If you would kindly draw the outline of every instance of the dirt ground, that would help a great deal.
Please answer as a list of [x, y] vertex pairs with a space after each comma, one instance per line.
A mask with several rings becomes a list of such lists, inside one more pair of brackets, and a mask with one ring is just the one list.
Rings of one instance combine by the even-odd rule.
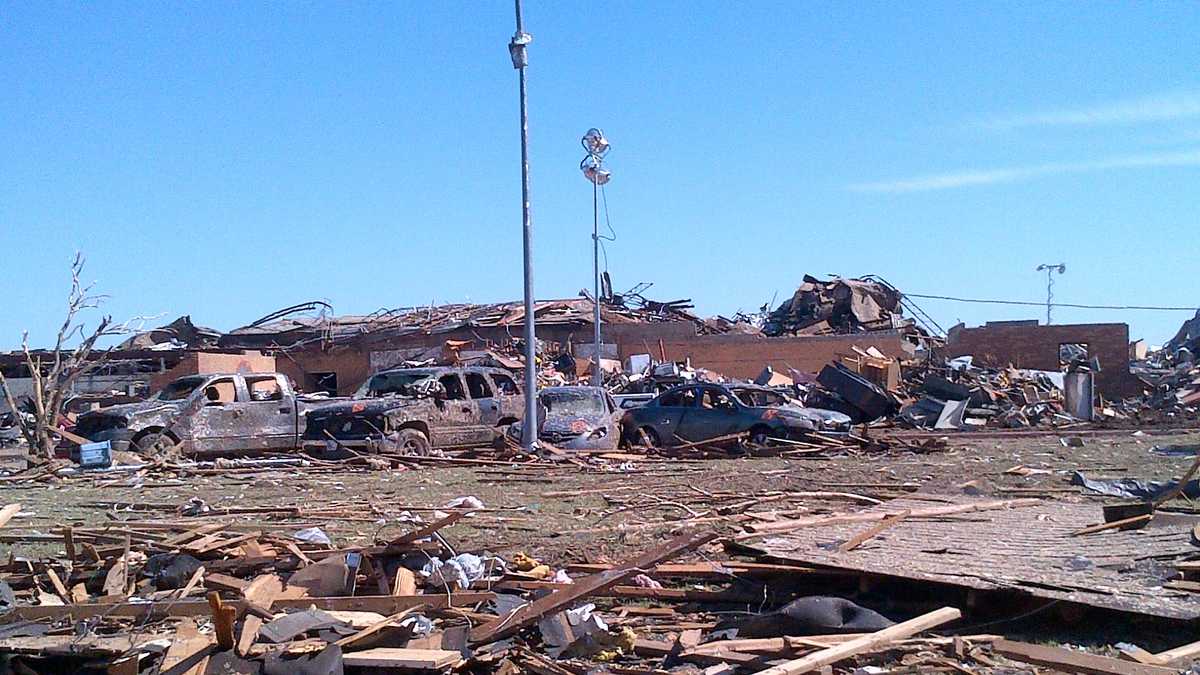
[[[731, 527], [714, 506], [777, 493], [840, 492], [849, 496], [832, 498], [785, 495], [755, 506], [754, 510], [813, 514], [867, 507], [864, 497], [885, 500], [912, 490], [934, 494], [960, 494], [966, 489], [983, 495], [1044, 497], [1101, 502], [1102, 497], [1085, 495], [1069, 484], [1071, 471], [1080, 470], [1090, 477], [1130, 477], [1167, 480], [1182, 474], [1192, 459], [1153, 453], [1152, 446], [1200, 443], [1200, 433], [1165, 436], [1122, 434], [1081, 435], [1082, 447], [1066, 447], [1057, 435], [995, 438], [960, 435], [949, 437], [947, 449], [926, 453], [868, 454], [799, 459], [751, 458], [720, 460], [648, 460], [583, 469], [576, 466], [484, 466], [394, 471], [287, 469], [239, 474], [172, 477], [160, 474], [73, 479], [56, 485], [0, 486], [0, 502], [21, 502], [23, 512], [4, 529], [2, 540], [67, 524], [93, 526], [116, 520], [170, 520], [179, 506], [198, 498], [220, 513], [207, 518], [243, 524], [248, 528], [284, 532], [311, 526], [323, 528], [337, 544], [363, 543], [405, 529], [403, 511], [426, 517], [456, 497], [477, 496], [487, 508], [445, 532], [460, 549], [510, 554], [519, 550], [556, 564], [638, 552], [667, 535], [685, 519], [712, 518], [711, 527]], [[42, 543], [0, 543], [0, 554], [49, 554]], [[224, 513], [223, 509], [295, 507], [294, 513]], [[1030, 476], [1009, 472], [1019, 467], [1035, 470]]]

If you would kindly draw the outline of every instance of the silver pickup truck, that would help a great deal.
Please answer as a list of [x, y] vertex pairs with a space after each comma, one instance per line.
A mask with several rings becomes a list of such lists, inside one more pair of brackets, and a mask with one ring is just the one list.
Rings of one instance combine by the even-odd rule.
[[118, 405], [84, 413], [77, 420], [75, 432], [95, 442], [110, 441], [114, 451], [130, 450], [149, 454], [176, 449], [184, 454], [215, 454], [251, 451], [288, 450], [298, 448], [304, 427], [304, 404], [298, 400], [288, 377], [278, 373], [222, 373], [188, 376], [172, 381], [152, 398], [142, 402]]

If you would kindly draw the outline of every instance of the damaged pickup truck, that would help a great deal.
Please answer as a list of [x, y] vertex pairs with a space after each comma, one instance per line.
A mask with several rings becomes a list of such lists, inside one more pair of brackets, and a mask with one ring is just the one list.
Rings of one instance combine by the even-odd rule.
[[149, 400], [113, 406], [80, 414], [74, 432], [95, 442], [109, 441], [113, 451], [131, 451], [147, 454], [177, 451], [183, 454], [208, 454], [297, 449], [299, 445], [304, 410], [287, 377], [277, 373], [229, 373], [187, 376], [173, 381]]
[[432, 367], [428, 368], [401, 368], [380, 372], [368, 379], [353, 398], [310, 407], [302, 443], [306, 450], [325, 450], [334, 455], [346, 449], [373, 452], [398, 452], [411, 455], [426, 455], [435, 449], [455, 447], [475, 447], [491, 445], [503, 432], [505, 427], [519, 419], [522, 411], [521, 392], [510, 374], [500, 369], [481, 367]]

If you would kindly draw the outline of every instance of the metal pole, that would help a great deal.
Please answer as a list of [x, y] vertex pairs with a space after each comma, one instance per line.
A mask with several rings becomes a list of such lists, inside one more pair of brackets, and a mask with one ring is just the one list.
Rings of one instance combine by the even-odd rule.
[[515, 0], [516, 32], [509, 46], [514, 68], [518, 69], [519, 75], [523, 237], [524, 308], [525, 372], [525, 398], [522, 446], [527, 450], [533, 450], [537, 437], [537, 385], [536, 342], [532, 255], [532, 228], [530, 206], [530, 173], [528, 151], [528, 120], [526, 78], [525, 69], [527, 62], [525, 47], [532, 38], [523, 31], [522, 0]]
[[601, 287], [599, 265], [598, 210], [598, 184], [593, 181], [593, 247], [594, 269], [594, 342], [593, 385], [598, 387], [603, 385], [602, 373], [600, 365], [601, 351]]
[[1052, 300], [1053, 296], [1052, 292], [1053, 280], [1052, 276], [1053, 268], [1049, 267], [1047, 269], [1047, 290], [1046, 313], [1046, 324], [1051, 326], [1051, 320]]

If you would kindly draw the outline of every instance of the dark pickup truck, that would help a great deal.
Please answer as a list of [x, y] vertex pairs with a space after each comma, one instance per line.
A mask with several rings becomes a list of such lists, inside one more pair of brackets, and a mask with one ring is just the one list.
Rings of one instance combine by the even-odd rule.
[[407, 454], [423, 455], [435, 448], [486, 446], [496, 441], [506, 426], [518, 420], [522, 412], [521, 392], [510, 374], [500, 369], [483, 367], [430, 367], [385, 370], [371, 377], [352, 398], [309, 407], [303, 441], [305, 449], [316, 448], [336, 452], [342, 448], [361, 449], [368, 452], [397, 451]]
[[177, 449], [184, 454], [212, 454], [295, 449], [299, 447], [304, 415], [304, 404], [299, 401], [288, 378], [279, 373], [224, 373], [189, 376], [174, 380], [149, 400], [113, 406], [84, 413], [78, 417], [75, 432], [95, 442], [110, 441], [113, 451], [129, 450], [148, 454]]

